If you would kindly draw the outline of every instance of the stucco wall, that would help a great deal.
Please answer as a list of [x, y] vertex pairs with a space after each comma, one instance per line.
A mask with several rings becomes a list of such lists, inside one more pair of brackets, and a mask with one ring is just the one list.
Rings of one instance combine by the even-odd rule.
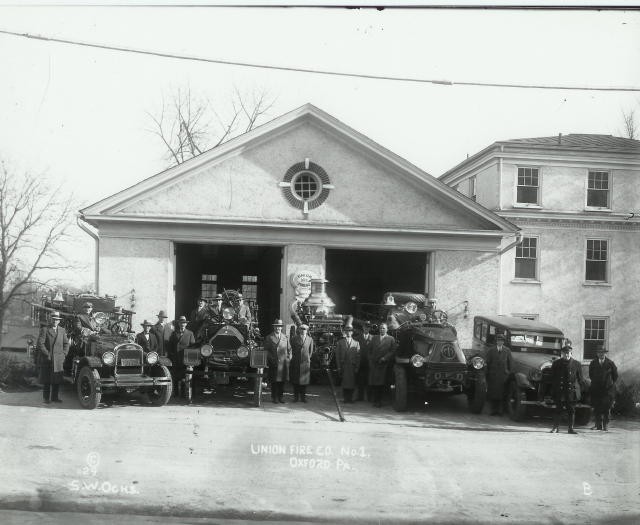
[[[471, 348], [474, 315], [484, 315], [497, 313], [499, 306], [499, 295], [498, 286], [499, 282], [500, 260], [499, 256], [494, 253], [452, 251], [437, 251], [435, 255], [435, 292], [434, 296], [437, 300], [438, 308], [449, 312], [449, 321], [456, 327], [460, 343], [463, 348]], [[468, 301], [468, 310], [465, 317], [463, 301]]]
[[[504, 254], [502, 258], [503, 314], [524, 313], [539, 313], [539, 320], [557, 326], [573, 341], [574, 357], [582, 358], [584, 329], [584, 316], [601, 316], [608, 317], [610, 357], [619, 364], [622, 371], [640, 373], [640, 302], [640, 265], [634, 263], [640, 259], [640, 232], [598, 228], [594, 226], [588, 229], [583, 228], [535, 227], [522, 225], [524, 235], [539, 235], [539, 284], [513, 283], [515, 263], [515, 248]], [[585, 285], [585, 260], [586, 238], [609, 239], [610, 281], [607, 285]]]
[[133, 329], [139, 332], [141, 320], [146, 319], [155, 322], [158, 311], [164, 309], [171, 315], [175, 308], [173, 286], [174, 279], [172, 242], [164, 240], [112, 238], [107, 237], [100, 240], [100, 291], [110, 295], [124, 296], [116, 303], [130, 309], [129, 291], [135, 289], [134, 323]]

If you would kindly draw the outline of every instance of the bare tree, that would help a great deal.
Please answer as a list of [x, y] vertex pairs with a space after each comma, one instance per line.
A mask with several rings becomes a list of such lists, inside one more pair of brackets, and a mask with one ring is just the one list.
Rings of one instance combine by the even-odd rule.
[[624, 130], [623, 132], [626, 137], [632, 139], [638, 139], [637, 122], [635, 116], [635, 108], [627, 111], [622, 110]]
[[[64, 193], [60, 187], [50, 188], [43, 177], [31, 174], [18, 174], [8, 168], [4, 161], [0, 161], [0, 328], [12, 301], [33, 295], [34, 285], [43, 284], [39, 279], [39, 274], [43, 271], [61, 270], [67, 267], [59, 250], [60, 244], [67, 236], [67, 229], [72, 223], [74, 206], [73, 197]], [[0, 348], [2, 343], [2, 336], [0, 332]]]
[[174, 92], [168, 99], [163, 97], [162, 106], [158, 114], [147, 113], [153, 124], [151, 132], [161, 140], [166, 151], [166, 159], [169, 166], [177, 165], [223, 143], [236, 135], [250, 131], [272, 107], [276, 100], [264, 90], [257, 90], [249, 94], [242, 93], [236, 87], [229, 102], [225, 104], [213, 104], [211, 100], [195, 95], [189, 86]]

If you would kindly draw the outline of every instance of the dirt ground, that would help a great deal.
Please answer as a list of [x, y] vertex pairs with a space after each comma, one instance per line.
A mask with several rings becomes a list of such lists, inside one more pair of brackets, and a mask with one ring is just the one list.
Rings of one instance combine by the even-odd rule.
[[607, 434], [582, 426], [579, 435], [549, 434], [550, 420], [543, 414], [522, 423], [467, 411], [464, 397], [441, 397], [414, 404], [407, 413], [395, 413], [388, 405], [376, 410], [366, 401], [345, 406], [346, 421], [340, 423], [328, 387], [312, 387], [309, 404], [293, 403], [289, 394], [285, 404], [272, 404], [265, 394], [263, 408], [252, 407], [247, 393], [239, 388], [200, 397], [191, 407], [175, 401], [160, 409], [144, 404], [144, 398], [118, 398], [92, 411], [82, 410], [69, 386], [64, 391], [62, 405], [42, 405], [40, 392], [0, 393], [0, 466], [0, 522], [5, 523], [139, 523], [245, 523], [249, 522], [412, 523], [637, 523], [640, 518], [640, 422], [615, 420]]

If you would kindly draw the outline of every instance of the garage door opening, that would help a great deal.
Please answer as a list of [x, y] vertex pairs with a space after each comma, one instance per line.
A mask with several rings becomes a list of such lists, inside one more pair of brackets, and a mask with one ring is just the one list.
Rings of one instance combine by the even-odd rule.
[[272, 322], [279, 313], [282, 248], [268, 246], [218, 245], [184, 244], [176, 243], [176, 316], [187, 315], [195, 308], [195, 301], [200, 296], [211, 299], [217, 294], [230, 289], [240, 291], [248, 300], [257, 302], [258, 308], [258, 322], [262, 333], [268, 333]]
[[423, 292], [427, 291], [427, 275], [429, 260], [429, 252], [403, 252], [344, 250], [333, 249], [326, 251], [326, 277], [328, 281], [327, 292], [336, 304], [336, 312], [344, 314], [355, 314], [355, 302], [380, 303], [385, 292], [390, 291], [402, 291]]

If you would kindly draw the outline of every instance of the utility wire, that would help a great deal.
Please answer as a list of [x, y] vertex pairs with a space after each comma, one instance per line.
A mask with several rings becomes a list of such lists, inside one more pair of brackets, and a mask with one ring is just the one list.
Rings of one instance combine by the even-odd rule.
[[87, 42], [49, 37], [34, 34], [14, 32], [0, 29], [1, 34], [37, 40], [123, 52], [140, 54], [172, 59], [194, 61], [243, 67], [293, 72], [377, 80], [381, 80], [432, 84], [452, 86], [456, 85], [465, 86], [532, 89], [592, 91], [640, 92], [640, 87], [614, 87], [600, 86], [594, 87], [584, 86], [526, 84], [481, 82], [441, 80], [352, 73], [306, 68], [300, 68], [243, 62], [159, 52], [155, 51]]

